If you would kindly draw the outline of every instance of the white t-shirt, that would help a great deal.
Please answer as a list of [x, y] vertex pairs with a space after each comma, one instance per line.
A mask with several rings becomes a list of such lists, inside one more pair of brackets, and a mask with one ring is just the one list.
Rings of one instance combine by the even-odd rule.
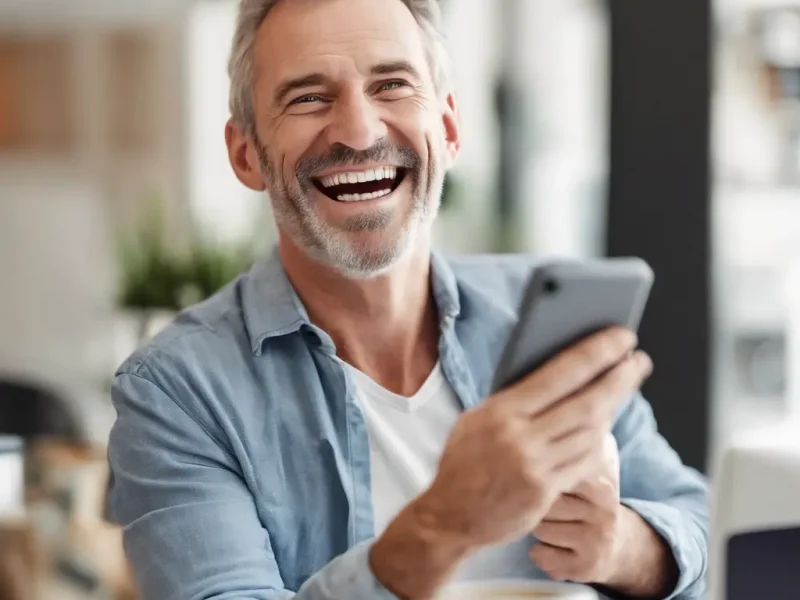
[[[368, 431], [371, 456], [372, 488], [375, 534], [379, 536], [402, 508], [427, 489], [436, 474], [439, 460], [447, 440], [462, 411], [460, 402], [437, 364], [419, 391], [410, 398], [391, 393], [356, 368], [348, 366], [357, 388]], [[507, 545], [483, 550], [464, 563], [457, 579], [484, 579], [531, 575], [532, 566], [528, 557], [529, 539], [524, 539]]]
[[450, 432], [460, 416], [462, 410], [459, 401], [447, 382], [438, 363], [418, 392], [411, 398], [398, 395], [382, 387], [364, 373], [351, 367], [350, 371], [355, 381], [368, 431], [371, 456], [372, 492], [375, 532], [378, 536], [404, 506], [426, 489], [434, 478], [439, 460]]

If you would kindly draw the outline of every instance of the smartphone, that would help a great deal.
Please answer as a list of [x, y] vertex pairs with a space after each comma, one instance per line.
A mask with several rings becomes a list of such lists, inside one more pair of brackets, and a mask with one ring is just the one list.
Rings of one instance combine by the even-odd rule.
[[554, 261], [537, 265], [531, 275], [522, 298], [518, 322], [512, 331], [496, 368], [492, 386], [493, 393], [512, 385], [579, 340], [602, 329], [614, 326], [621, 326], [637, 331], [642, 318], [654, 279], [653, 271], [646, 262], [638, 258], [609, 258], [586, 261]]

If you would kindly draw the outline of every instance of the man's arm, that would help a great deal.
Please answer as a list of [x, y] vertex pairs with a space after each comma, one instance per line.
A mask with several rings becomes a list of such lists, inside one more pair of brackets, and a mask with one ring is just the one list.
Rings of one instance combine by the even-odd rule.
[[[708, 559], [708, 539], [709, 529], [707, 484], [700, 474], [684, 465], [677, 454], [657, 431], [656, 423], [651, 407], [641, 395], [637, 394], [622, 408], [613, 430], [620, 452], [621, 477], [620, 486], [622, 503], [636, 513], [663, 541], [671, 553], [667, 562], [661, 565], [666, 570], [677, 567], [677, 586], [664, 598], [699, 598], [704, 590]], [[665, 557], [659, 554], [659, 546], [650, 544], [650, 559], [661, 562]], [[652, 577], [652, 570], [641, 575]], [[661, 572], [661, 576], [668, 578], [670, 574]]]
[[[630, 354], [636, 337], [623, 330], [612, 330], [590, 337], [511, 388], [499, 393], [463, 416], [449, 437], [434, 483], [393, 522], [375, 544], [354, 547], [312, 576], [298, 592], [296, 600], [397, 600], [429, 600], [467, 552], [518, 537], [536, 526], [559, 495], [585, 479], [594, 465], [592, 450], [603, 436], [620, 400], [639, 388], [650, 369], [649, 358], [638, 352]], [[182, 406], [191, 387], [168, 395], [143, 364], [138, 372], [119, 375], [111, 392], [118, 414], [108, 449], [112, 475], [109, 497], [111, 518], [125, 525], [125, 547], [142, 600], [276, 600], [294, 596], [284, 586], [269, 538], [228, 441], [212, 435], [198, 415]]]
[[[211, 435], [191, 416], [149, 379], [134, 374], [122, 374], [115, 380], [112, 395], [118, 416], [110, 438], [109, 457], [112, 476], [109, 494], [109, 506], [111, 518], [125, 526], [124, 544], [142, 600], [274, 600], [294, 597], [295, 593], [285, 590], [271, 547], [269, 536], [257, 514], [253, 498], [239, 471], [238, 463], [222, 442]], [[369, 566], [369, 546], [359, 546], [344, 554], [310, 579], [296, 595], [296, 600], [378, 600], [395, 598], [375, 578]]]

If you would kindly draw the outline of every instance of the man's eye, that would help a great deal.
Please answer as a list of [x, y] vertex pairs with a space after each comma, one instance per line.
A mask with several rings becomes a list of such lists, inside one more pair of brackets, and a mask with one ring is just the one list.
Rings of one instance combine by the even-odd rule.
[[290, 102], [290, 105], [307, 104], [318, 102], [322, 102], [323, 100], [321, 96], [317, 95], [305, 95], [307, 96], [302, 96]]
[[398, 89], [409, 86], [406, 82], [402, 81], [392, 81], [384, 83], [380, 86], [379, 91], [389, 91]]

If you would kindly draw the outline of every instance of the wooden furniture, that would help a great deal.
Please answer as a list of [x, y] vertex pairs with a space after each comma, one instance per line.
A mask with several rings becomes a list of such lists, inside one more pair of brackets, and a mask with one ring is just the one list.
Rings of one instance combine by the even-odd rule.
[[37, 583], [39, 571], [39, 562], [34, 537], [33, 529], [26, 519], [0, 519], [0, 600], [35, 600], [37, 593]]

